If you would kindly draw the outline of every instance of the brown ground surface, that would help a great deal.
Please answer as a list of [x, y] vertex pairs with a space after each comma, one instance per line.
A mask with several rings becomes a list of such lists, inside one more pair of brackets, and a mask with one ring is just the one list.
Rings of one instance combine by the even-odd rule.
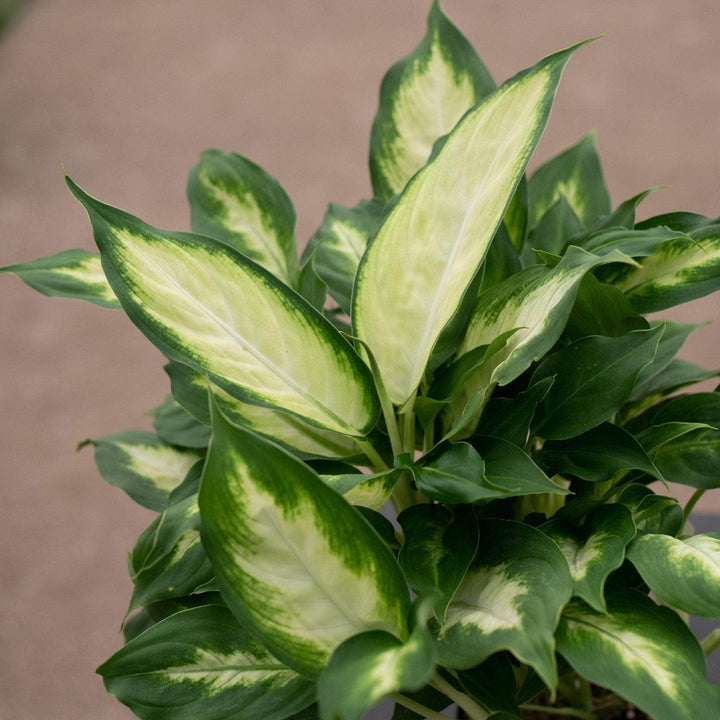
[[[0, 266], [74, 247], [93, 248], [86, 216], [63, 187], [61, 163], [86, 190], [163, 228], [189, 229], [184, 193], [186, 174], [203, 148], [213, 146], [245, 153], [280, 179], [298, 208], [298, 236], [303, 243], [321, 220], [327, 201], [352, 204], [369, 194], [365, 147], [384, 69], [414, 46], [424, 31], [427, 1], [234, 0], [37, 0], [0, 44]], [[123, 557], [152, 516], [95, 477], [91, 452], [73, 453], [79, 439], [150, 425], [142, 413], [160, 401], [168, 388], [159, 356], [122, 315], [78, 302], [44, 299], [9, 276], [0, 278], [0, 460], [0, 720], [119, 720], [131, 714], [105, 692], [93, 669], [122, 643], [117, 631], [130, 593]], [[720, 45], [720, 8], [716, 0], [579, 2], [575, 0], [480, 2], [476, 0], [445, 0], [445, 9], [473, 41], [498, 81], [569, 43], [605, 32], [608, 37], [586, 48], [570, 61], [538, 159], [547, 158], [595, 127], [613, 200], [618, 202], [650, 186], [670, 186], [646, 200], [640, 216], [678, 209], [720, 215]], [[710, 366], [720, 366], [720, 324], [697, 331], [684, 356]], [[675, 316], [684, 320], [720, 319], [716, 297], [682, 308]], [[719, 508], [709, 497], [703, 509]]]

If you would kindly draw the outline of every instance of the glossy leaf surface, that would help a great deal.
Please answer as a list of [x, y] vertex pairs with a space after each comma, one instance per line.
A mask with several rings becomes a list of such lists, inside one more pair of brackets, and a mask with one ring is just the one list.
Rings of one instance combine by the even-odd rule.
[[267, 271], [223, 243], [196, 235], [164, 232], [151, 227], [128, 214], [89, 197], [68, 178], [70, 189], [88, 211], [109, 281], [131, 319], [163, 353], [207, 375], [229, 393], [252, 404], [281, 408], [320, 426], [351, 435], [362, 435], [374, 425], [379, 410], [370, 373], [352, 348], [320, 314]]
[[[370, 244], [358, 270], [354, 294], [353, 319], [356, 334], [371, 348], [393, 403], [401, 405], [413, 394], [421, 379], [436, 340], [457, 309], [479, 267], [546, 122], [562, 69], [575, 47], [549, 57], [509, 81], [462, 118], [434, 160], [414, 177]], [[397, 287], [403, 287], [403, 312], [397, 312]], [[467, 169], [458, 176], [457, 167]]]
[[409, 600], [407, 587], [392, 552], [359, 514], [306, 465], [273, 444], [229, 422], [215, 408], [213, 416], [213, 435], [203, 475], [199, 500], [203, 542], [214, 567], [225, 600], [238, 619], [278, 657], [302, 673], [319, 674], [335, 648], [348, 637], [371, 630], [383, 630], [404, 639]]
[[312, 703], [315, 690], [312, 680], [299, 675], [280, 662], [241, 628], [228, 610], [215, 606], [204, 606], [175, 614], [153, 626], [130, 642], [98, 668], [108, 690], [143, 720], [255, 720], [261, 716], [264, 720], [282, 720]]

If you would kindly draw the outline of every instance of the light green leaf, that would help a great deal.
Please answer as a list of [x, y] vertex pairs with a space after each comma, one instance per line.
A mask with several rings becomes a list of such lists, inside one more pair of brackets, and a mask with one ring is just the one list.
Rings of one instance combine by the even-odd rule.
[[196, 494], [167, 507], [139, 537], [130, 559], [134, 588], [128, 612], [148, 603], [192, 594], [213, 578], [214, 572], [201, 544], [200, 533], [200, 519]]
[[720, 618], [720, 533], [710, 533], [679, 539], [663, 534], [652, 534], [648, 533], [636, 539], [628, 549], [628, 556], [650, 589], [660, 600], [685, 612], [702, 617]]
[[294, 237], [295, 212], [290, 200], [278, 182], [261, 168], [243, 156], [210, 148], [202, 153], [200, 163], [193, 168], [189, 177], [187, 191], [191, 209], [191, 223], [193, 232], [217, 239], [236, 249], [267, 269], [286, 284], [293, 287], [297, 287], [299, 270]]
[[663, 326], [651, 329], [635, 331], [618, 338], [591, 336], [576, 341], [543, 361], [533, 376], [533, 382], [555, 375], [555, 381], [536, 415], [534, 432], [545, 439], [566, 439], [584, 433], [612, 417], [628, 399], [640, 370], [654, 359]]
[[370, 149], [370, 169], [375, 196], [385, 202], [403, 190], [409, 179], [427, 163], [437, 139], [449, 133], [467, 110], [496, 88], [489, 73], [468, 41], [442, 12], [438, 3], [434, 2], [429, 13], [427, 33], [418, 47], [409, 55], [397, 62], [386, 74], [381, 85], [379, 108], [372, 126]]
[[400, 469], [392, 469], [385, 471], [369, 474], [320, 475], [321, 479], [328, 485], [344, 496], [347, 502], [374, 510], [380, 511], [389, 499], [401, 473]]
[[215, 569], [225, 602], [244, 626], [286, 664], [306, 674], [318, 675], [337, 646], [350, 636], [371, 630], [384, 630], [405, 640], [409, 600], [407, 586], [391, 550], [350, 504], [328, 487], [309, 467], [275, 445], [242, 428], [230, 424], [215, 407], [213, 414], [213, 434], [201, 484], [200, 504], [203, 543]]
[[433, 601], [434, 613], [440, 622], [444, 622], [447, 606], [458, 586], [464, 577], [477, 549], [478, 537], [478, 527], [472, 509], [466, 506], [451, 508], [437, 504], [419, 504], [405, 509], [398, 517], [398, 522], [403, 529], [404, 540], [398, 559], [410, 587], [420, 597], [429, 596]]
[[107, 689], [144, 720], [282, 720], [311, 704], [314, 698], [314, 682], [299, 675], [280, 662], [243, 630], [228, 610], [215, 606], [203, 606], [175, 614], [151, 627], [129, 643], [98, 668]]
[[720, 226], [710, 225], [691, 232], [689, 237], [679, 237], [668, 240], [661, 244], [654, 253], [643, 259], [640, 268], [625, 268], [614, 275], [613, 281], [626, 295], [636, 309], [644, 313], [659, 311], [706, 295], [720, 289]]
[[[353, 301], [354, 332], [368, 345], [374, 355], [392, 402], [401, 406], [416, 390], [436, 341], [457, 310], [466, 291], [475, 276], [545, 124], [562, 69], [577, 46], [551, 56], [513, 78], [466, 115], [450, 135], [435, 159], [414, 177], [368, 247], [357, 273]], [[402, 288], [402, 313], [397, 311], [398, 287]]]
[[[231, 420], [273, 440], [284, 447], [304, 457], [324, 457], [345, 458], [360, 455], [356, 442], [347, 436], [310, 425], [299, 418], [273, 409], [242, 402], [213, 385], [212, 391], [221, 411]], [[170, 377], [173, 396], [183, 407], [201, 422], [209, 426], [211, 421], [208, 400], [208, 383], [205, 377], [191, 368], [172, 361], [164, 367]]]
[[657, 720], [685, 720], [717, 717], [720, 710], [720, 700], [715, 688], [705, 679], [705, 659], [699, 644], [682, 620], [671, 610], [656, 605], [644, 595], [627, 589], [618, 589], [608, 596], [608, 614], [593, 610], [580, 600], [573, 601], [564, 612], [557, 634], [558, 650], [581, 675], [591, 682], [610, 689], [630, 701]]
[[313, 269], [326, 285], [330, 294], [337, 302], [342, 310], [349, 315], [351, 311], [351, 297], [356, 271], [369, 240], [378, 227], [383, 216], [383, 207], [377, 200], [365, 201], [350, 209], [331, 203], [325, 215], [323, 222], [309, 242], [309, 246], [314, 246]]
[[530, 223], [533, 227], [551, 206], [563, 195], [578, 218], [587, 226], [599, 217], [611, 212], [610, 198], [603, 177], [599, 159], [595, 145], [595, 133], [588, 133], [577, 143], [539, 167], [530, 178], [528, 188], [530, 203]]
[[[446, 428], [453, 425], [471, 397], [491, 387], [493, 383], [504, 385], [515, 379], [535, 361], [549, 351], [561, 335], [571, 311], [576, 291], [582, 279], [591, 269], [611, 260], [593, 255], [579, 248], [571, 247], [555, 268], [536, 266], [527, 268], [479, 297], [458, 353], [464, 353], [476, 347], [488, 344], [500, 335], [512, 329], [518, 328], [500, 351], [496, 353], [466, 385], [446, 414]], [[620, 256], [612, 255], [615, 260], [622, 260]]]
[[370, 372], [352, 348], [318, 312], [264, 269], [224, 243], [200, 236], [156, 230], [128, 214], [93, 199], [68, 179], [69, 188], [88, 211], [109, 281], [130, 318], [165, 355], [190, 366], [204, 374], [229, 393], [251, 404], [283, 409], [321, 427], [354, 436], [364, 435], [375, 423], [379, 409]]
[[439, 662], [449, 668], [471, 668], [499, 650], [506, 649], [536, 670], [548, 686], [555, 687], [557, 683], [554, 633], [562, 609], [572, 593], [572, 581], [567, 563], [556, 544], [536, 529], [518, 522], [502, 520], [484, 520], [480, 532], [480, 545], [475, 559], [448, 607], [446, 622], [439, 629]]
[[202, 456], [198, 453], [191, 450], [174, 447], [164, 442], [155, 434], [144, 431], [124, 431], [100, 438], [86, 441], [80, 445], [93, 444], [95, 451], [95, 460], [98, 470], [105, 481], [111, 485], [122, 489], [137, 503], [152, 510], [161, 511], [165, 508], [170, 492], [182, 482], [190, 469]]
[[418, 691], [425, 685], [434, 670], [436, 653], [434, 639], [426, 627], [427, 620], [432, 613], [427, 602], [419, 602], [414, 630], [404, 644], [396, 637], [384, 631], [372, 631], [353, 636], [342, 643], [334, 652], [318, 683], [318, 699], [321, 720], [360, 720], [366, 711], [390, 693], [402, 691]]
[[25, 263], [16, 264], [0, 268], [0, 272], [12, 273], [29, 286], [42, 294], [53, 297], [64, 297], [85, 300], [101, 306], [114, 309], [121, 307], [104, 274], [98, 254], [79, 249], [73, 249]]
[[[170, 444], [183, 447], [199, 449], [207, 447], [210, 437], [209, 427], [200, 422], [184, 408], [170, 395], [166, 397], [163, 403], [148, 413], [153, 417], [153, 427], [161, 439]], [[208, 382], [203, 378], [204, 383]]]
[[599, 507], [589, 514], [580, 528], [576, 528], [568, 522], [558, 518], [554, 518], [540, 527], [541, 531], [556, 542], [568, 562], [573, 581], [573, 594], [582, 598], [597, 611], [606, 611], [606, 605], [603, 590], [608, 575], [622, 565], [627, 544], [634, 538], [636, 530], [630, 510], [622, 504], [608, 504]]

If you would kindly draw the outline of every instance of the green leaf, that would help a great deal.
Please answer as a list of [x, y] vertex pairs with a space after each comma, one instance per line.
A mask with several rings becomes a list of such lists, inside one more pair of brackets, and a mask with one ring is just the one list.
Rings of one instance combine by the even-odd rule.
[[490, 245], [482, 266], [482, 281], [479, 288], [480, 293], [484, 292], [495, 286], [521, 270], [522, 266], [520, 259], [505, 228], [501, 223]]
[[98, 470], [105, 481], [111, 485], [120, 488], [139, 504], [152, 510], [161, 511], [165, 508], [170, 492], [183, 481], [189, 470], [203, 456], [191, 450], [174, 447], [164, 442], [154, 433], [143, 431], [124, 431], [96, 439], [87, 441], [80, 445], [93, 444], [95, 451], [95, 460]]
[[674, 231], [687, 233], [706, 225], [711, 224], [711, 219], [705, 216], [695, 213], [679, 211], [681, 212], [672, 212], [654, 216], [639, 222], [635, 225], [635, 229], [642, 230], [654, 227], [667, 227]]
[[210, 148], [202, 153], [200, 163], [193, 168], [189, 177], [187, 191], [191, 209], [191, 224], [193, 232], [214, 238], [236, 249], [268, 270], [289, 286], [297, 287], [299, 270], [294, 237], [295, 211], [289, 198], [278, 182], [261, 168], [243, 156]]
[[545, 443], [540, 455], [543, 464], [551, 470], [553, 474], [571, 474], [591, 482], [600, 482], [608, 480], [618, 471], [632, 469], [639, 469], [661, 480], [662, 475], [638, 441], [629, 433], [622, 428], [612, 423], [602, 423], [596, 427], [570, 440], [560, 441], [549, 441]]
[[506, 653], [496, 653], [479, 665], [472, 669], [458, 671], [458, 677], [464, 688], [486, 708], [492, 712], [502, 712], [507, 713], [516, 720], [522, 720], [522, 714], [518, 707], [517, 696], [517, 683], [512, 662]]
[[[684, 344], [687, 338], [695, 329], [702, 327], [704, 323], [689, 324], [665, 320], [661, 321], [652, 321], [652, 328], [664, 324], [664, 330], [659, 342], [657, 352], [653, 361], [643, 368], [639, 373], [634, 390], [629, 398], [630, 402], [642, 398], [647, 394], [644, 388], [656, 376], [666, 368]], [[720, 420], [720, 413], [717, 418]]]
[[148, 603], [192, 594], [212, 579], [214, 572], [201, 544], [200, 533], [200, 519], [196, 494], [167, 507], [139, 537], [131, 556], [132, 577], [134, 588], [128, 612]]
[[636, 705], [657, 720], [684, 720], [716, 717], [720, 706], [716, 690], [705, 678], [705, 662], [702, 650], [690, 631], [678, 616], [670, 610], [656, 605], [644, 595], [627, 589], [618, 589], [608, 596], [608, 614], [595, 611], [581, 601], [573, 601], [564, 612], [557, 634], [558, 650], [581, 675], [591, 682], [610, 689]]
[[215, 606], [205, 606], [177, 613], [151, 627], [124, 647], [98, 668], [108, 690], [143, 720], [257, 720], [282, 720], [312, 703], [314, 696], [314, 683], [283, 665], [241, 628], [228, 610]]
[[682, 528], [684, 522], [682, 509], [677, 501], [673, 498], [657, 495], [649, 488], [636, 484], [631, 484], [624, 489], [618, 498], [618, 503], [622, 504], [629, 508], [632, 513], [638, 536], [647, 533], [660, 533], [675, 536]]
[[599, 159], [595, 145], [595, 133], [588, 133], [577, 143], [539, 167], [529, 179], [530, 216], [530, 225], [534, 226], [559, 197], [563, 196], [580, 220], [587, 226], [601, 216], [611, 212], [610, 198], [603, 177]]
[[636, 385], [629, 402], [651, 401], [671, 394], [685, 387], [716, 377], [720, 374], [720, 370], [708, 370], [689, 362], [675, 357], [665, 368], [641, 385]]
[[622, 202], [613, 212], [606, 216], [601, 217], [589, 228], [593, 232], [604, 229], [621, 227], [629, 229], [636, 227], [635, 222], [636, 210], [639, 205], [646, 197], [660, 188], [654, 187], [637, 194], [627, 200]]
[[650, 589], [660, 600], [685, 612], [702, 617], [720, 618], [720, 533], [710, 533], [679, 539], [663, 534], [652, 534], [648, 533], [636, 539], [628, 549], [628, 556]]
[[318, 675], [337, 646], [349, 637], [370, 630], [383, 630], [404, 639], [409, 600], [407, 587], [392, 551], [358, 513], [341, 496], [325, 485], [313, 470], [277, 446], [244, 429], [230, 424], [213, 404], [213, 435], [204, 469], [199, 500], [203, 542], [214, 568], [225, 600], [240, 622], [282, 660], [302, 673]]
[[634, 330], [647, 329], [651, 326], [632, 306], [625, 296], [614, 286], [599, 282], [591, 273], [583, 277], [577, 290], [573, 307], [562, 337], [571, 341], [590, 335], [601, 335], [609, 337], [619, 337]]
[[573, 581], [573, 595], [580, 597], [596, 610], [603, 612], [607, 610], [603, 590], [608, 575], [622, 565], [627, 544], [634, 538], [636, 530], [630, 510], [621, 504], [607, 504], [599, 507], [588, 515], [581, 528], [577, 528], [560, 518], [554, 518], [540, 527], [541, 531], [556, 542], [568, 562]]
[[171, 396], [167, 396], [161, 405], [152, 410], [149, 414], [154, 418], [153, 426], [159, 437], [167, 443], [183, 447], [199, 449], [207, 447], [210, 437], [210, 431], [208, 427], [200, 422], [186, 410]]
[[298, 284], [298, 292], [317, 310], [322, 312], [325, 306], [327, 298], [327, 286], [319, 277], [316, 272], [314, 266], [314, 255], [312, 253], [301, 267]]
[[[624, 228], [611, 227], [591, 234], [585, 237], [578, 243], [587, 251], [600, 255], [616, 250], [634, 258], [639, 258], [649, 256], [664, 242], [675, 239], [687, 239], [687, 235], [681, 235], [667, 228], [662, 227], [643, 230], [635, 230]], [[615, 271], [611, 268], [606, 274], [613, 276]], [[624, 272], [621, 267], [620, 272]]]
[[309, 242], [309, 246], [314, 246], [313, 263], [314, 270], [326, 285], [330, 294], [346, 314], [351, 314], [351, 297], [356, 272], [369, 240], [377, 229], [383, 216], [383, 206], [376, 200], [365, 200], [350, 209], [331, 203], [325, 215], [323, 222]]
[[[299, 418], [273, 409], [245, 403], [233, 397], [214, 385], [212, 389], [216, 401], [224, 414], [233, 422], [244, 426], [272, 440], [303, 457], [324, 457], [347, 458], [359, 455], [357, 444], [349, 437], [308, 424]], [[180, 363], [172, 362], [164, 367], [170, 377], [173, 396], [186, 410], [203, 423], [209, 426], [211, 421], [208, 400], [208, 381], [202, 374]]]
[[518, 522], [502, 520], [485, 520], [481, 526], [480, 543], [476, 558], [450, 603], [446, 621], [439, 629], [439, 662], [447, 667], [468, 668], [475, 666], [497, 651], [507, 649], [521, 661], [533, 667], [551, 688], [557, 685], [557, 674], [554, 655], [555, 642], [553, 636], [561, 611], [572, 591], [572, 582], [567, 563], [557, 545], [536, 529]]
[[545, 397], [554, 381], [554, 377], [549, 377], [532, 385], [512, 398], [492, 397], [485, 407], [475, 431], [478, 435], [487, 436], [503, 439], [520, 447], [524, 447], [528, 439], [529, 428], [537, 406]]
[[0, 272], [7, 272], [15, 275], [33, 289], [47, 296], [54, 297], [64, 297], [85, 300], [107, 308], [119, 309], [120, 305], [104, 274], [98, 254], [79, 249], [72, 249], [25, 263], [16, 264], [0, 268]]
[[[407, 697], [436, 712], [441, 712], [450, 706], [451, 702], [447, 696], [430, 686], [427, 686], [416, 693], [408, 692], [402, 693]], [[414, 712], [403, 706], [396, 703], [394, 711], [391, 720], [424, 720], [425, 716]]]
[[533, 376], [533, 382], [555, 375], [555, 381], [536, 415], [534, 432], [547, 439], [566, 439], [584, 433], [612, 417], [628, 399], [641, 369], [653, 360], [662, 331], [662, 326], [652, 329], [635, 331], [617, 338], [593, 336], [578, 340], [543, 361]]
[[571, 247], [558, 265], [552, 268], [545, 266], [528, 267], [480, 296], [459, 352], [464, 353], [476, 347], [489, 344], [497, 337], [513, 329], [518, 329], [500, 351], [496, 353], [468, 383], [451, 407], [446, 422], [448, 426], [452, 425], [471, 397], [496, 383], [503, 386], [515, 379], [531, 365], [533, 361], [542, 357], [551, 349], [562, 333], [572, 308], [576, 291], [582, 279], [591, 269], [610, 260], [587, 253], [579, 248]]
[[394, 468], [372, 474], [366, 474], [320, 475], [321, 479], [329, 486], [344, 496], [346, 501], [354, 505], [358, 505], [375, 510], [380, 511], [389, 499], [402, 471]]
[[613, 281], [626, 295], [636, 309], [643, 313], [656, 312], [707, 295], [720, 289], [720, 229], [717, 224], [691, 231], [690, 237], [679, 237], [668, 240], [661, 244], [654, 253], [643, 259], [640, 268], [626, 268], [614, 275]]
[[489, 73], [468, 41], [442, 12], [438, 3], [434, 2], [429, 13], [427, 33], [417, 48], [410, 54], [393, 65], [384, 77], [380, 92], [380, 104], [372, 126], [370, 146], [370, 169], [375, 196], [385, 202], [403, 190], [408, 181], [428, 160], [436, 140], [450, 132], [466, 111], [495, 89], [495, 85]]
[[536, 250], [562, 255], [564, 250], [571, 238], [583, 232], [584, 226], [564, 195], [560, 195], [557, 199], [544, 213], [529, 233], [528, 240], [523, 250], [522, 259], [525, 266], [537, 264], [538, 260]]
[[[434, 160], [413, 178], [372, 241], [358, 269], [353, 299], [354, 332], [368, 345], [374, 355], [392, 402], [401, 406], [411, 396], [419, 384], [436, 340], [457, 310], [466, 291], [475, 276], [545, 124], [561, 71], [576, 46], [551, 56], [513, 78], [463, 117]], [[402, 312], [398, 312], [398, 287], [402, 287]], [[458, 176], [457, 167], [468, 169]]]
[[156, 230], [128, 214], [93, 199], [68, 179], [70, 189], [88, 211], [109, 281], [128, 315], [144, 334], [169, 358], [183, 363], [206, 375], [229, 393], [248, 403], [281, 409], [322, 427], [353, 436], [361, 436], [374, 425], [380, 411], [369, 371], [352, 348], [318, 312], [268, 272], [225, 244], [200, 236]]
[[508, 237], [517, 254], [521, 252], [526, 240], [528, 227], [528, 199], [527, 180], [525, 175], [523, 175], [510, 202], [503, 218], [503, 226]]
[[440, 623], [444, 621], [447, 606], [466, 572], [474, 556], [478, 541], [477, 522], [471, 509], [466, 506], [451, 508], [434, 504], [419, 504], [405, 509], [398, 517], [398, 522], [403, 529], [404, 542], [399, 554], [398, 560], [410, 587], [420, 597], [428, 596], [434, 599], [433, 610]]
[[434, 670], [435, 654], [434, 639], [426, 627], [431, 611], [427, 602], [419, 602], [415, 627], [405, 644], [385, 631], [370, 631], [352, 637], [344, 641], [334, 652], [318, 681], [318, 699], [322, 720], [360, 720], [366, 711], [390, 693], [401, 691], [418, 691], [425, 685]]

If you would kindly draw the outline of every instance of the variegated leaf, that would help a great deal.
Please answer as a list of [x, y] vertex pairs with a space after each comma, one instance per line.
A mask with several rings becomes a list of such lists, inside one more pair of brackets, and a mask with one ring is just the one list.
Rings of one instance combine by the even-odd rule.
[[314, 247], [313, 267], [318, 276], [326, 285], [331, 296], [335, 299], [342, 310], [349, 315], [351, 311], [351, 297], [356, 271], [369, 240], [379, 225], [383, 215], [383, 206], [377, 201], [362, 201], [352, 209], [331, 203], [325, 215], [323, 222], [309, 242], [308, 247]]
[[428, 160], [436, 140], [450, 132], [466, 111], [495, 89], [494, 81], [468, 41], [447, 18], [435, 0], [429, 13], [427, 34], [414, 52], [399, 61], [388, 71], [381, 86], [380, 103], [372, 128], [370, 150], [370, 169], [375, 196], [385, 202], [403, 190], [407, 182]]
[[709, 533], [678, 539], [662, 534], [652, 534], [648, 533], [636, 539], [628, 549], [628, 556], [653, 593], [662, 601], [690, 614], [712, 618], [720, 618], [720, 533]]
[[306, 465], [277, 446], [244, 429], [230, 424], [213, 405], [213, 435], [202, 479], [200, 497], [203, 543], [214, 566], [224, 599], [238, 619], [278, 657], [302, 673], [318, 674], [336, 647], [348, 637], [369, 630], [383, 630], [404, 639], [409, 601], [408, 590], [392, 551], [349, 504], [330, 488]]
[[[369, 246], [357, 271], [353, 302], [354, 331], [367, 344], [374, 355], [392, 402], [401, 406], [415, 392], [437, 339], [457, 310], [480, 265], [544, 127], [563, 67], [577, 46], [551, 56], [513, 78], [463, 117], [433, 161], [414, 176]], [[398, 305], [398, 288], [402, 289], [402, 313]]]
[[502, 520], [485, 520], [480, 527], [480, 544], [475, 560], [450, 602], [446, 620], [439, 630], [439, 662], [447, 667], [472, 668], [498, 650], [506, 649], [535, 669], [549, 687], [556, 687], [557, 673], [554, 655], [555, 643], [553, 635], [562, 609], [572, 593], [572, 581], [566, 560], [555, 543], [536, 529], [518, 522]]
[[658, 606], [642, 593], [619, 587], [608, 595], [608, 613], [600, 613], [579, 600], [574, 601], [565, 609], [557, 634], [558, 650], [581, 675], [592, 683], [608, 688], [630, 701], [657, 720], [691, 720], [717, 717], [720, 710], [720, 693], [705, 679], [705, 659], [699, 644], [683, 621], [671, 610]]
[[181, 483], [190, 469], [203, 456], [196, 452], [188, 449], [182, 449], [166, 444], [157, 435], [144, 431], [125, 431], [87, 441], [82, 445], [91, 444], [95, 447], [95, 460], [98, 470], [105, 481], [114, 486], [119, 487], [139, 504], [152, 510], [161, 511], [165, 508], [170, 492]]
[[294, 236], [295, 212], [290, 200], [278, 182], [261, 168], [243, 156], [210, 148], [202, 153], [200, 163], [193, 168], [189, 177], [187, 191], [191, 209], [192, 232], [211, 237], [228, 244], [267, 269], [289, 286], [297, 287], [299, 270]]
[[426, 625], [432, 613], [430, 602], [426, 599], [420, 601], [416, 606], [415, 626], [407, 641], [403, 643], [394, 636], [384, 631], [372, 631], [353, 636], [340, 645], [333, 654], [318, 683], [318, 701], [322, 720], [361, 720], [367, 710], [391, 693], [420, 690], [430, 678], [435, 666], [435, 642]]
[[630, 510], [622, 504], [609, 504], [600, 507], [588, 515], [581, 528], [575, 528], [570, 523], [558, 518], [554, 518], [539, 528], [557, 544], [568, 562], [573, 581], [573, 594], [582, 598], [597, 611], [605, 611], [604, 584], [609, 574], [621, 566], [625, 556], [625, 548], [635, 535], [636, 530]]
[[[346, 458], [361, 454], [352, 438], [308, 424], [299, 418], [273, 409], [242, 402], [216, 386], [212, 386], [215, 399], [224, 414], [233, 421], [273, 440], [288, 449], [304, 457], [327, 457]], [[173, 396], [189, 412], [200, 421], [209, 426], [211, 421], [208, 400], [208, 381], [204, 376], [186, 365], [171, 362], [164, 367], [170, 377]]]
[[99, 255], [80, 249], [72, 249], [25, 263], [16, 264], [0, 268], [0, 272], [5, 272], [14, 274], [29, 286], [42, 294], [53, 297], [64, 297], [85, 300], [107, 308], [119, 308], [120, 305], [104, 274]]
[[609, 195], [605, 185], [595, 144], [595, 133], [588, 133], [577, 143], [539, 167], [530, 178], [528, 188], [531, 226], [535, 225], [545, 213], [561, 196], [565, 198], [576, 215], [587, 226], [600, 216], [610, 213], [611, 208]]
[[639, 268], [624, 268], [614, 275], [612, 280], [626, 295], [636, 309], [644, 313], [659, 311], [707, 295], [720, 289], [720, 225], [710, 225], [691, 232], [689, 237], [680, 237], [663, 242], [654, 253], [643, 259]]
[[283, 720], [313, 703], [315, 690], [313, 681], [294, 672], [275, 658], [260, 644], [251, 638], [227, 609], [210, 605], [179, 612], [154, 625], [130, 642], [97, 669], [103, 677], [106, 688], [143, 720]]
[[131, 565], [134, 588], [128, 612], [148, 603], [192, 594], [213, 578], [214, 574], [200, 541], [200, 519], [196, 494], [167, 507], [139, 537], [131, 556]]
[[371, 474], [320, 475], [321, 479], [329, 486], [344, 496], [345, 500], [351, 504], [368, 508], [380, 512], [389, 499], [402, 471], [396, 468]]
[[130, 318], [165, 355], [209, 376], [216, 384], [243, 401], [287, 411], [322, 427], [353, 436], [362, 436], [374, 425], [380, 410], [370, 373], [353, 349], [324, 317], [267, 271], [224, 243], [197, 235], [164, 232], [151, 227], [128, 214], [93, 199], [68, 179], [69, 188], [88, 211], [109, 281]]
[[495, 383], [504, 385], [516, 378], [530, 366], [532, 362], [547, 353], [561, 335], [571, 311], [576, 292], [583, 277], [594, 268], [607, 262], [629, 260], [618, 253], [604, 259], [576, 247], [570, 247], [558, 265], [552, 268], [545, 266], [532, 266], [512, 276], [499, 285], [480, 295], [459, 352], [464, 354], [476, 347], [486, 345], [510, 330], [517, 328], [502, 349], [493, 355], [466, 385], [447, 412], [444, 421], [446, 427], [452, 427], [472, 396], [484, 391]]

